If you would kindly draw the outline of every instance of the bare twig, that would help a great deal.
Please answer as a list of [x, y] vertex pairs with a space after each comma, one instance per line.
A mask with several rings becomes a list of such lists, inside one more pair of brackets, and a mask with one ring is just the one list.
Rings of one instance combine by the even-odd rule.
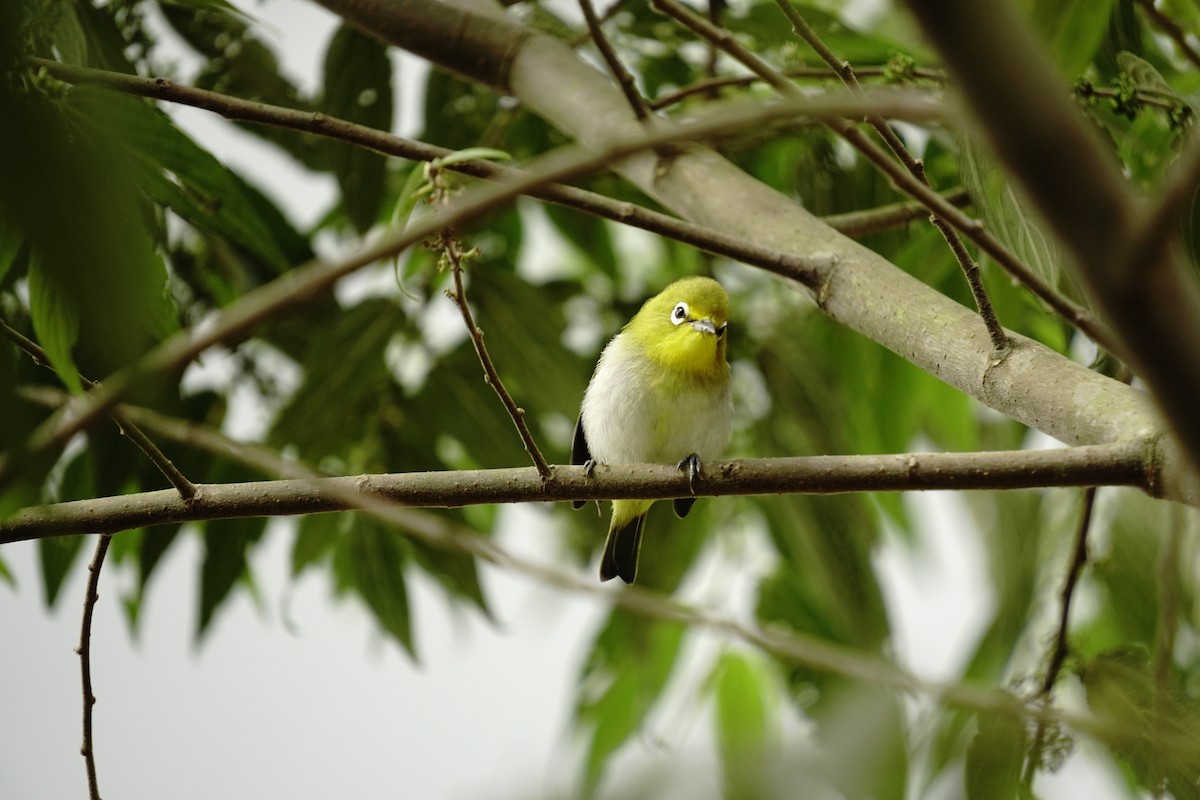
[[1188, 40], [1186, 32], [1168, 15], [1158, 9], [1155, 5], [1153, 0], [1137, 0], [1138, 5], [1142, 8], [1149, 19], [1158, 27], [1176, 44], [1182, 55], [1196, 67], [1200, 69], [1200, 54]]
[[604, 34], [601, 23], [596, 14], [591, 0], [578, 0], [592, 39], [613, 76], [620, 87], [637, 119], [644, 120], [648, 117], [649, 112], [646, 102], [638, 90], [632, 75], [623, 65], [613, 47]]
[[[845, 235], [853, 237], [860, 237], [902, 226], [919, 219], [928, 219], [930, 210], [923, 204], [916, 201], [903, 201], [869, 209], [821, 217], [824, 222]], [[965, 207], [971, 203], [971, 197], [966, 189], [960, 187], [942, 192], [942, 197], [949, 203], [956, 207]]]
[[[675, 104], [689, 97], [699, 94], [707, 95], [717, 90], [725, 88], [745, 88], [765, 81], [760, 75], [742, 75], [709, 78], [659, 96], [649, 103], [651, 109], [660, 110]], [[781, 70], [781, 74], [791, 79], [829, 79], [838, 77], [835, 72], [823, 67], [793, 67]], [[913, 78], [939, 82], [944, 80], [944, 74], [940, 70], [924, 68], [914, 68], [911, 73]], [[885, 66], [858, 67], [855, 74], [859, 77], [883, 77], [889, 74], [889, 68]]]
[[[488, 562], [526, 575], [548, 585], [585, 596], [598, 597], [633, 614], [654, 619], [671, 621], [737, 638], [787, 661], [904, 692], [926, 694], [952, 706], [1071, 726], [1078, 730], [1120, 740], [1124, 732], [1111, 730], [1093, 717], [1025, 702], [1001, 692], [958, 684], [925, 681], [884, 660], [801, 633], [777, 628], [769, 631], [728, 618], [719, 613], [687, 606], [637, 586], [615, 592], [558, 567], [535, 563], [512, 554], [488, 538], [481, 537], [440, 516], [430, 515], [372, 493], [363, 479], [344, 479], [339, 489], [333, 487], [335, 479], [313, 480], [319, 474], [306, 466], [283, 459], [262, 446], [233, 442], [209, 427], [167, 418], [146, 409], [126, 408], [127, 413], [161, 437], [204, 448], [219, 455], [244, 461], [254, 467], [306, 479], [289, 482], [309, 484], [338, 498], [345, 508], [360, 508], [432, 546], [470, 554]], [[1189, 753], [1196, 749], [1195, 741], [1163, 735], [1162, 747]], [[206, 502], [212, 497], [207, 491], [200, 502]]]
[[[332, 263], [313, 262], [289, 271], [276, 280], [244, 295], [241, 300], [207, 320], [203, 329], [184, 329], [150, 351], [139, 363], [105, 379], [103, 383], [70, 403], [35, 430], [27, 441], [0, 457], [0, 488], [10, 481], [22, 460], [63, 447], [72, 436], [91, 425], [126, 394], [139, 378], [184, 365], [212, 346], [247, 333], [258, 324], [331, 287], [343, 277], [370, 264], [390, 258], [413, 244], [437, 234], [443, 228], [471, 220], [543, 185], [584, 175], [634, 154], [682, 140], [705, 139], [781, 119], [802, 116], [845, 116], [848, 107], [860, 106], [862, 101], [839, 98], [796, 98], [765, 107], [757, 105], [733, 108], [684, 125], [665, 123], [593, 150], [571, 145], [538, 158], [530, 171], [496, 184], [475, 187], [450, 204], [404, 230], [387, 235]], [[791, 263], [801, 268], [801, 273], [785, 275], [809, 287], [819, 284], [820, 267], [794, 258]], [[785, 274], [788, 268], [776, 263], [778, 274]]]
[[94, 608], [98, 599], [98, 585], [100, 574], [112, 535], [104, 532], [99, 538], [93, 558], [88, 568], [89, 574], [85, 595], [79, 646], [76, 651], [80, 658], [83, 707], [83, 738], [81, 753], [85, 760], [90, 800], [100, 800], [94, 753], [93, 722], [93, 710], [96, 700], [93, 690], [91, 670], [91, 633]]
[[[1068, 637], [1071, 606], [1078, 580], [1088, 560], [1088, 537], [1093, 516], [1096, 487], [1088, 487], [1084, 492], [1068, 570], [1060, 594], [1061, 603], [1057, 630], [1038, 696], [1039, 701], [1048, 705], [1063, 664], [1069, 651]], [[1025, 765], [1023, 781], [1026, 788], [1030, 789], [1037, 772], [1042, 766], [1042, 757], [1046, 742], [1047, 726], [1039, 720]]]
[[[109, 415], [121, 431], [163, 474], [185, 500], [194, 496], [197, 488], [140, 428], [122, 415], [120, 411], [115, 410]], [[5, 322], [0, 319], [0, 333], [29, 355], [35, 362], [52, 370], [53, 366], [48, 356], [40, 346], [14, 329]], [[97, 382], [82, 375], [78, 376], [89, 386], [96, 386]]]
[[452, 229], [445, 229], [441, 234], [438, 248], [450, 266], [455, 289], [446, 292], [459, 310], [478, 358], [484, 370], [484, 381], [495, 391], [513, 422], [524, 446], [541, 477], [546, 480], [550, 475], [551, 470], [535, 441], [525, 419], [525, 410], [516, 404], [499, 375], [483, 341], [484, 332], [475, 319], [467, 300], [462, 274], [464, 261], [472, 253], [463, 250], [460, 242]]
[[[25, 508], [0, 522], [0, 544], [71, 533], [112, 532], [134, 527], [201, 520], [262, 516], [282, 516], [344, 510], [348, 505], [332, 493], [345, 491], [388, 498], [412, 507], [458, 507], [483, 504], [613, 499], [666, 499], [693, 495], [689, 479], [667, 464], [598, 466], [589, 479], [582, 467], [553, 466], [548, 480], [532, 467], [328, 478], [323, 481], [293, 481], [210, 484], [192, 501], [184, 502], [174, 491], [164, 490]], [[1014, 489], [1050, 486], [1125, 485], [1148, 489], [1144, 442], [1135, 441], [1043, 451], [796, 457], [715, 462], [694, 482], [695, 496], [889, 491]]]
[[[978, 264], [969, 253], [958, 235], [951, 226], [935, 213], [929, 219], [945, 240], [963, 272], [976, 304], [979, 313], [988, 331], [994, 350], [1003, 351], [1009, 347], [1009, 341], [998, 319], [983, 282]], [[776, 0], [777, 4], [791, 23], [794, 30], [838, 76], [846, 87], [856, 94], [862, 94], [862, 88], [849, 61], [840, 58], [826, 45], [789, 0]], [[912, 176], [925, 185], [930, 185], [922, 162], [914, 158], [904, 143], [883, 118], [877, 115], [869, 115], [867, 121], [883, 140]]]

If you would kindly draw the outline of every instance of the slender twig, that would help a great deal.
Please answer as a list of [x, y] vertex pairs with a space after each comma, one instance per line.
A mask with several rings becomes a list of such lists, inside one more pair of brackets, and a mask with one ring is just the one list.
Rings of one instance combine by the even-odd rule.
[[76, 651], [80, 659], [83, 707], [82, 719], [83, 737], [81, 753], [85, 760], [90, 800], [100, 800], [94, 753], [93, 722], [93, 710], [96, 700], [93, 690], [91, 670], [91, 634], [94, 608], [98, 599], [98, 585], [100, 574], [112, 535], [104, 532], [99, 538], [93, 558], [88, 568], [89, 573], [81, 625], [80, 642]]
[[[1069, 649], [1068, 638], [1071, 606], [1078, 580], [1088, 560], [1088, 538], [1093, 516], [1096, 487], [1089, 487], [1083, 492], [1080, 514], [1076, 529], [1071, 558], [1061, 591], [1059, 621], [1054, 641], [1038, 695], [1039, 701], [1048, 705]], [[1047, 726], [1039, 720], [1026, 762], [1022, 781], [1027, 790], [1031, 789], [1033, 780], [1042, 765], [1047, 733]]]
[[[69, 66], [42, 59], [30, 59], [32, 63], [62, 81], [99, 85], [114, 91], [197, 107], [236, 121], [255, 123], [295, 130], [367, 148], [384, 154], [416, 161], [433, 161], [451, 155], [454, 151], [434, 145], [401, 137], [333, 117], [245, 100], [164, 80]], [[551, 183], [529, 189], [529, 196], [645, 230], [713, 253], [767, 269], [797, 260], [793, 257], [754, 243], [718, 233], [711, 229], [627, 202], [614, 200], [597, 193], [558, 183]], [[483, 159], [452, 162], [442, 168], [490, 180], [513, 180], [528, 173]], [[840, 220], [836, 217], [827, 220], [834, 227], [842, 231]], [[846, 223], [852, 228], [857, 222]]]
[[[998, 352], [1006, 350], [1010, 344], [987, 293], [978, 264], [968, 251], [956, 231], [935, 213], [930, 217], [930, 221], [944, 238], [963, 272], [976, 304], [979, 313], [987, 329], [994, 348]], [[795, 33], [805, 41], [853, 93], [862, 94], [862, 88], [849, 61], [840, 58], [830, 49], [789, 0], [776, 0], [777, 4], [791, 23]], [[869, 115], [867, 121], [914, 178], [929, 187], [929, 181], [922, 162], [914, 157], [900, 138], [881, 116]]]
[[1138, 5], [1142, 8], [1148, 18], [1168, 36], [1176, 44], [1182, 55], [1196, 67], [1200, 69], [1200, 53], [1191, 44], [1188, 40], [1186, 32], [1168, 15], [1158, 9], [1154, 4], [1154, 0], [1137, 0]]
[[[660, 110], [675, 104], [689, 97], [700, 94], [708, 95], [717, 90], [725, 88], [745, 88], [765, 81], [760, 75], [742, 75], [738, 76], [724, 76], [705, 79], [659, 96], [649, 103], [651, 109]], [[819, 79], [824, 80], [837, 77], [835, 72], [823, 67], [794, 67], [781, 70], [781, 74], [791, 79]], [[940, 82], [946, 78], [940, 70], [925, 68], [914, 68], [911, 73], [912, 77], [917, 79]], [[869, 66], [857, 68], [856, 75], [861, 78], [870, 77], [885, 77], [890, 74], [888, 66]]]
[[[919, 219], [928, 219], [929, 211], [925, 205], [917, 201], [902, 201], [875, 208], [821, 217], [824, 222], [847, 236], [860, 237], [902, 226]], [[959, 187], [942, 193], [945, 200], [956, 207], [964, 207], [971, 203], [970, 195], [965, 188]]]
[[476, 321], [468, 303], [462, 275], [464, 261], [472, 252], [464, 251], [453, 231], [448, 229], [442, 233], [439, 248], [450, 267], [455, 288], [447, 294], [459, 310], [478, 358], [484, 370], [484, 380], [496, 393], [516, 427], [524, 447], [532, 460], [540, 476], [545, 479], [550, 476], [551, 470], [535, 441], [525, 419], [525, 410], [516, 404], [499, 375], [484, 343], [484, 332]]
[[[135, 382], [148, 375], [183, 366], [210, 347], [247, 333], [260, 323], [329, 288], [341, 278], [368, 265], [385, 260], [450, 226], [472, 220], [544, 185], [586, 175], [629, 156], [675, 142], [710, 138], [781, 119], [802, 116], [845, 116], [851, 107], [864, 105], [861, 100], [822, 97], [789, 99], [766, 107], [758, 104], [730, 108], [684, 125], [665, 123], [592, 149], [571, 145], [537, 158], [529, 171], [497, 184], [474, 187], [452, 203], [405, 229], [386, 235], [331, 263], [313, 262], [291, 270], [278, 279], [252, 291], [205, 322], [203, 329], [185, 329], [154, 348], [138, 363], [105, 379], [102, 384], [70, 403], [37, 428], [26, 441], [0, 456], [0, 488], [11, 480], [20, 462], [65, 446], [71, 437], [93, 424], [130, 391]], [[776, 262], [774, 271], [812, 288], [821, 267], [797, 258], [790, 261], [802, 271], [791, 275], [783, 264]]]
[[626, 98], [637, 120], [645, 120], [649, 113], [646, 102], [637, 88], [633, 76], [623, 64], [602, 30], [601, 22], [597, 17], [591, 0], [578, 0], [592, 39], [614, 78], [617, 82]]
[[[367, 487], [362, 479], [347, 480], [339, 489], [332, 489], [330, 479], [313, 480], [319, 473], [306, 466], [282, 458], [262, 446], [236, 443], [209, 427], [177, 420], [144, 409], [126, 408], [127, 412], [160, 436], [182, 443], [202, 447], [222, 456], [243, 460], [257, 469], [274, 470], [279, 474], [309, 478], [293, 482], [319, 487], [339, 498], [346, 508], [360, 508], [431, 546], [468, 554], [535, 579], [547, 585], [584, 596], [597, 597], [638, 616], [679, 623], [739, 639], [777, 657], [822, 671], [909, 693], [927, 694], [951, 706], [1064, 725], [1120, 742], [1125, 731], [1114, 730], [1093, 717], [1022, 701], [1005, 693], [965, 685], [924, 680], [881, 658], [836, 645], [799, 632], [775, 628], [768, 631], [709, 610], [698, 609], [635, 586], [612, 593], [593, 581], [557, 567], [533, 562], [511, 553], [492, 540], [469, 531], [442, 516], [427, 514], [377, 495], [363, 494]], [[1193, 740], [1162, 735], [1163, 747], [1189, 753], [1197, 749]]]
[[[185, 500], [195, 496], [197, 488], [139, 427], [126, 418], [119, 410], [115, 410], [109, 415], [121, 431], [163, 474]], [[29, 355], [35, 362], [53, 371], [53, 366], [48, 355], [38, 344], [0, 320], [0, 333]], [[81, 375], [81, 380], [89, 386], [96, 386], [97, 382]]]
[[[1134, 92], [1133, 96], [1137, 103], [1168, 111], [1172, 111], [1180, 108], [1185, 105], [1179, 98], [1162, 91], [1150, 89], [1139, 89]], [[1124, 96], [1121, 90], [1105, 87], [1097, 87], [1088, 83], [1076, 84], [1075, 94], [1082, 99], [1086, 99], [1094, 97], [1117, 100]]]

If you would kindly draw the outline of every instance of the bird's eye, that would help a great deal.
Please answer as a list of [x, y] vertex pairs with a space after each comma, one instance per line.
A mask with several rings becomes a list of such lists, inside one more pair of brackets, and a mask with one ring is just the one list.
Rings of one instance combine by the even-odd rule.
[[685, 321], [688, 316], [688, 305], [684, 302], [679, 302], [674, 308], [671, 314], [671, 320], [674, 325], [678, 325]]

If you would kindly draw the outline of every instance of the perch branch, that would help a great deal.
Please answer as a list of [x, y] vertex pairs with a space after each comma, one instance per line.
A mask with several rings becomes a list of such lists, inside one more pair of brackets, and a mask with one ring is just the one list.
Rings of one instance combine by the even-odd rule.
[[[67, 534], [116, 531], [150, 525], [223, 518], [292, 515], [344, 510], [350, 506], [332, 492], [354, 492], [365, 498], [384, 497], [411, 507], [456, 507], [481, 504], [614, 499], [666, 499], [692, 495], [688, 479], [669, 465], [610, 465], [597, 467], [590, 479], [582, 467], [553, 466], [545, 481], [535, 468], [519, 468], [370, 475], [295, 481], [206, 484], [190, 503], [166, 490], [24, 508], [0, 523], [0, 544]], [[1119, 485], [1149, 488], [1142, 443], [1129, 442], [1042, 451], [796, 457], [715, 462], [694, 484], [696, 496], [803, 493], [820, 494], [871, 491], [1014, 489], [1053, 486]]]

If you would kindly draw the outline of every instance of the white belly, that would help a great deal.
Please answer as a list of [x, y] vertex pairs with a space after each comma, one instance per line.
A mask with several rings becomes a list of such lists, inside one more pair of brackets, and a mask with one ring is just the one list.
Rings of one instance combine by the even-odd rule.
[[674, 463], [695, 452], [703, 460], [714, 460], [720, 457], [730, 437], [732, 406], [728, 381], [715, 385], [683, 379], [668, 381], [669, 388], [648, 378], [653, 374], [643, 356], [629, 354], [627, 343], [619, 335], [605, 348], [582, 403], [582, 424], [592, 458], [601, 463]]

